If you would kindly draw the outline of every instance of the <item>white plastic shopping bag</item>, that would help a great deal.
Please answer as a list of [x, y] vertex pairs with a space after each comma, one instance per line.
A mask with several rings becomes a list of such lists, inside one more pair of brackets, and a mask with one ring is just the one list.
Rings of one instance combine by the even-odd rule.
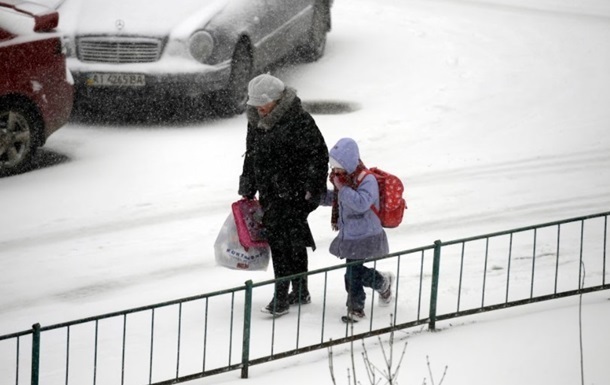
[[270, 249], [268, 245], [259, 247], [249, 247], [247, 251], [241, 244], [239, 238], [233, 213], [231, 212], [225, 221], [214, 244], [215, 258], [218, 265], [232, 269], [249, 270], [267, 270], [270, 258]]

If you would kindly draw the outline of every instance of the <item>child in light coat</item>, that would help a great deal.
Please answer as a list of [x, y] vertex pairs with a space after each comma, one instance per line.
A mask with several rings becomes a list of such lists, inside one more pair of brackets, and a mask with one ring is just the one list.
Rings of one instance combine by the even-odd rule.
[[389, 253], [389, 249], [387, 237], [379, 219], [370, 206], [374, 205], [379, 210], [379, 188], [375, 175], [369, 174], [360, 159], [358, 146], [353, 139], [343, 138], [329, 151], [331, 171], [330, 180], [335, 189], [328, 190], [322, 201], [322, 205], [333, 207], [331, 221], [333, 228], [339, 232], [330, 245], [330, 253], [346, 261], [346, 263], [361, 262], [347, 267], [345, 275], [345, 286], [348, 294], [347, 307], [347, 320], [357, 320], [365, 317], [364, 309], [366, 297], [364, 287], [372, 288], [378, 292], [381, 305], [390, 303], [392, 294], [392, 286], [394, 278], [392, 273], [382, 273], [363, 265], [366, 259], [385, 255]]

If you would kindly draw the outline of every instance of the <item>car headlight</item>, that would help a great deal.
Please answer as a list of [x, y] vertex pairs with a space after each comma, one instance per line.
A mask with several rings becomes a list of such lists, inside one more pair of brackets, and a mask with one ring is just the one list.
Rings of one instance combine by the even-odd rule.
[[189, 51], [192, 57], [200, 62], [204, 63], [210, 56], [214, 48], [214, 40], [212, 36], [207, 32], [203, 31], [199, 31], [190, 36], [189, 43]]
[[75, 57], [76, 55], [76, 50], [75, 45], [73, 39], [69, 36], [62, 36], [62, 51], [66, 56], [67, 57]]

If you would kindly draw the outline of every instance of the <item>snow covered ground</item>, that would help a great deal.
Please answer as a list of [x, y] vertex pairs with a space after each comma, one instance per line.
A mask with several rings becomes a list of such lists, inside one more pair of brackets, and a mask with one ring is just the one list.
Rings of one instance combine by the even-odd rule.
[[[605, 0], [487, 0], [476, 1], [440, 0], [336, 0], [333, 10], [333, 30], [329, 36], [326, 56], [317, 63], [287, 67], [274, 73], [296, 89], [305, 102], [334, 101], [358, 107], [351, 113], [315, 116], [329, 146], [345, 135], [358, 140], [365, 163], [393, 171], [406, 182], [409, 209], [402, 227], [388, 231], [392, 252], [463, 237], [605, 211], [610, 209], [610, 3]], [[46, 325], [242, 285], [247, 280], [261, 281], [272, 278], [272, 271], [251, 273], [231, 271], [215, 266], [212, 246], [236, 193], [245, 143], [245, 116], [225, 119], [145, 126], [72, 123], [51, 137], [45, 149], [68, 159], [65, 163], [0, 180], [0, 263], [0, 335], [27, 329], [36, 322]], [[578, 325], [578, 297], [463, 319], [440, 325], [441, 333], [400, 332], [396, 337], [409, 343], [399, 382], [405, 384], [419, 383], [428, 374], [424, 356], [429, 355], [437, 384], [444, 365], [450, 366], [444, 384], [580, 384]], [[582, 317], [586, 384], [609, 384], [610, 293], [585, 295]], [[287, 379], [302, 378], [301, 383], [330, 383], [325, 352], [320, 351], [251, 368], [250, 384], [283, 384]], [[340, 263], [326, 251], [332, 238], [328, 211], [322, 208], [313, 213], [310, 221], [319, 249], [310, 255], [311, 270]], [[348, 366], [347, 347], [335, 348], [338, 383], [347, 383], [340, 371]], [[192, 383], [243, 383], [235, 372]], [[342, 281], [335, 280], [333, 302], [343, 304]], [[379, 358], [380, 350], [373, 347], [372, 354]]]

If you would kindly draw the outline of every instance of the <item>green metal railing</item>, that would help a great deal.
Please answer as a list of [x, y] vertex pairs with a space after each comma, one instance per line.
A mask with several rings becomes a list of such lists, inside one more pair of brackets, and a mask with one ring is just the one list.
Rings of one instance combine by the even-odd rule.
[[[607, 279], [608, 219], [610, 212], [597, 214], [446, 242], [436, 241], [433, 245], [394, 253], [365, 263], [382, 271], [393, 271], [395, 275], [393, 303], [388, 307], [380, 307], [373, 294], [367, 302], [367, 319], [356, 324], [352, 330], [337, 320], [344, 311], [344, 294], [329, 291], [329, 282], [342, 281], [346, 264], [307, 272], [313, 302], [305, 308], [293, 307], [288, 315], [278, 319], [262, 316], [252, 310], [254, 305], [264, 305], [273, 293], [274, 280], [255, 283], [248, 281], [244, 286], [48, 326], [33, 325], [32, 329], [0, 337], [0, 376], [5, 384], [97, 384], [173, 384], [241, 369], [241, 377], [247, 378], [251, 366], [391, 331], [422, 325], [434, 330], [438, 321], [542, 301], [610, 289]], [[584, 265], [587, 269], [587, 285], [584, 279]]]

